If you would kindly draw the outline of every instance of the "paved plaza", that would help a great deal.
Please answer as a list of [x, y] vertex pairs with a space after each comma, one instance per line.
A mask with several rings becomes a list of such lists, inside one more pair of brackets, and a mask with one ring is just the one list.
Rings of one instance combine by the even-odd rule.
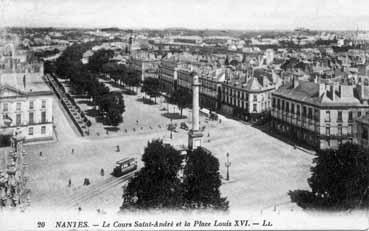
[[[166, 124], [171, 121], [163, 115], [162, 107], [167, 107], [166, 103], [153, 105], [144, 104], [139, 100], [141, 96], [124, 95], [126, 110], [124, 114], [124, 122], [120, 126], [120, 130], [129, 129], [128, 133], [124, 132], [106, 135], [81, 137], [59, 102], [55, 100], [54, 108], [54, 117], [57, 139], [52, 142], [26, 145], [30, 179], [29, 186], [32, 191], [31, 208], [59, 207], [75, 209], [80, 205], [84, 210], [101, 208], [105, 210], [118, 211], [121, 201], [123, 183], [109, 175], [116, 161], [125, 157], [135, 157], [139, 160], [148, 141], [157, 138], [162, 138], [174, 144], [187, 144], [187, 131], [180, 129], [173, 135], [173, 139], [169, 139], [169, 131], [164, 128], [149, 129], [160, 124]], [[226, 170], [225, 165], [226, 155], [229, 151], [231, 164], [230, 171], [230, 181], [223, 184], [221, 188], [222, 195], [227, 197], [230, 202], [230, 210], [246, 209], [259, 210], [269, 209], [278, 204], [278, 209], [297, 209], [295, 205], [289, 202], [288, 191], [298, 189], [308, 189], [307, 180], [313, 156], [266, 134], [258, 129], [238, 121], [223, 118], [221, 123], [214, 121], [206, 122], [205, 117], [201, 117], [201, 124], [206, 126], [203, 139], [203, 145], [214, 153], [220, 162], [221, 175], [225, 177]], [[88, 177], [92, 183], [88, 186], [83, 186], [83, 179]], [[133, 128], [142, 125], [145, 129], [133, 132]], [[190, 110], [184, 109], [184, 115], [190, 115]], [[97, 129], [103, 129], [103, 125], [95, 125]], [[105, 172], [104, 176], [99, 175], [102, 168]], [[170, 104], [170, 110], [174, 110], [175, 106]], [[188, 121], [187, 118], [173, 122]], [[70, 178], [72, 187], [67, 187]], [[119, 153], [116, 149], [119, 144]], [[138, 119], [139, 125], [135, 124]]]

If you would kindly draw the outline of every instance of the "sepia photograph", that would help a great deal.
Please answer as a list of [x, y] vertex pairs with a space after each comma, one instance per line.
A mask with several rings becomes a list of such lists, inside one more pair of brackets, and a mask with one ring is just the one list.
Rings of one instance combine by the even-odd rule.
[[364, 0], [66, 0], [0, 0], [0, 230], [104, 230], [108, 231], [231, 230], [368, 230], [369, 224], [369, 2]]

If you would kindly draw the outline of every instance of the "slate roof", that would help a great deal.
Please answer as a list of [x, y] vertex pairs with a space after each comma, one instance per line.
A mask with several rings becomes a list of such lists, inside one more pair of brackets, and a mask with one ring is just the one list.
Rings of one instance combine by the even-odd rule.
[[318, 106], [329, 107], [342, 107], [363, 106], [358, 98], [355, 97], [354, 90], [355, 90], [352, 86], [348, 86], [348, 88], [344, 90], [347, 91], [347, 94], [342, 94], [342, 98], [340, 95], [335, 89], [333, 98], [330, 90], [324, 90], [320, 97], [319, 94], [319, 84], [317, 83], [306, 81], [298, 81], [298, 86], [293, 89], [292, 84], [287, 86], [282, 86], [272, 94], [279, 96], [304, 103], [311, 104]]

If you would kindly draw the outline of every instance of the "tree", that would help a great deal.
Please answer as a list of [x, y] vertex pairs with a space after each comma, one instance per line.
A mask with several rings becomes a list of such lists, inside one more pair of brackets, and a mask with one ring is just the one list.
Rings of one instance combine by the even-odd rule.
[[144, 209], [153, 208], [175, 208], [182, 205], [182, 194], [181, 183], [177, 175], [177, 174], [181, 167], [182, 157], [179, 152], [169, 145], [164, 144], [161, 140], [155, 140], [148, 143], [148, 144], [144, 151], [142, 159], [144, 166], [129, 182], [125, 191], [123, 208], [140, 208]]
[[108, 50], [102, 49], [97, 51], [91, 56], [90, 56], [88, 64], [88, 68], [90, 71], [98, 73], [103, 72], [103, 65], [109, 62], [109, 60], [113, 57], [114, 53], [112, 50]]
[[357, 207], [368, 206], [369, 200], [369, 156], [366, 151], [356, 144], [346, 143], [339, 146], [338, 150], [319, 150], [313, 161], [314, 165], [311, 169], [312, 175], [308, 180], [309, 185], [311, 188], [311, 192], [308, 191], [298, 190], [290, 192], [291, 199], [303, 207], [317, 207], [343, 209]]
[[122, 79], [122, 75], [123, 77], [126, 73], [126, 68], [124, 65], [118, 64], [114, 62], [109, 62], [102, 65], [102, 72], [103, 72], [110, 75], [111, 78], [116, 82]]
[[192, 102], [192, 98], [191, 94], [187, 91], [181, 88], [175, 91], [174, 91], [170, 97], [169, 101], [177, 105], [181, 113], [181, 117], [183, 114], [183, 109], [186, 107], [190, 106]]
[[47, 74], [54, 74], [56, 71], [56, 66], [54, 62], [49, 61], [45, 61], [44, 64], [44, 73]]
[[211, 152], [201, 147], [200, 147], [195, 150], [188, 153], [187, 158], [187, 162], [184, 171], [184, 180], [183, 184], [184, 192], [183, 194], [186, 207], [191, 208], [207, 208], [222, 209], [226, 210], [228, 207], [228, 203], [226, 198], [221, 198], [219, 188], [221, 186], [221, 182], [219, 170], [219, 163], [218, 159], [213, 156]]
[[140, 86], [140, 82], [141, 83], [140, 79], [136, 77], [136, 76], [131, 73], [128, 73], [125, 84], [130, 88], [134, 88]]
[[144, 92], [151, 97], [154, 97], [156, 104], [156, 99], [159, 95], [160, 97], [160, 88], [159, 81], [158, 79], [149, 77], [150, 78], [146, 78], [143, 82], [142, 91]]
[[125, 107], [123, 98], [121, 94], [117, 92], [111, 92], [113, 93], [105, 94], [100, 98], [99, 103], [99, 108], [102, 113], [106, 111], [106, 117], [108, 121], [108, 123], [114, 126], [116, 126], [123, 121], [122, 113], [125, 111]]
[[360, 146], [353, 144], [347, 143], [340, 146], [338, 150], [331, 150], [319, 151], [316, 158], [314, 160], [315, 166], [311, 168], [312, 175], [308, 182], [314, 195], [318, 197], [323, 198], [331, 205], [339, 204], [343, 205], [347, 205], [347, 203], [357, 202], [368, 201], [369, 173], [369, 157], [366, 151], [364, 151]]

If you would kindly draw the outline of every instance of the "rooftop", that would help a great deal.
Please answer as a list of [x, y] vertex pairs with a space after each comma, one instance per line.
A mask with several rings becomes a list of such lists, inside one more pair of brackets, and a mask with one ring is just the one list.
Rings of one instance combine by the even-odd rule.
[[26, 74], [11, 73], [7, 74], [0, 74], [0, 91], [4, 91], [4, 89], [10, 90], [11, 91], [15, 91], [22, 94], [32, 94], [49, 93], [51, 94], [52, 92], [48, 85], [46, 84], [41, 75], [35, 74]]
[[[359, 99], [355, 97], [354, 90], [355, 90], [353, 86], [338, 86], [335, 88], [330, 88], [333, 86], [306, 81], [298, 81], [298, 86], [294, 87], [290, 85], [283, 86], [277, 90], [274, 94], [283, 97], [310, 104], [321, 106], [360, 106], [362, 105]], [[321, 94], [318, 92], [321, 91]]]

